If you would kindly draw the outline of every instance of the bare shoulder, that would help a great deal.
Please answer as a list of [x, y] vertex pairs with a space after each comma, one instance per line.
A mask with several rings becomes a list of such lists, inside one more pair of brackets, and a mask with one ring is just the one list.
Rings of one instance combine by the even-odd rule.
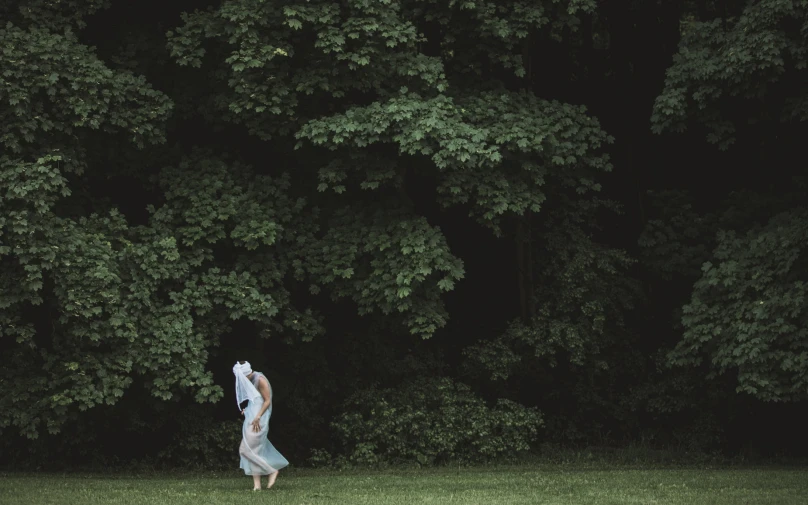
[[268, 380], [265, 376], [261, 375], [258, 379], [258, 389], [262, 396], [266, 401], [270, 401], [272, 393], [271, 392], [271, 388], [269, 384]]

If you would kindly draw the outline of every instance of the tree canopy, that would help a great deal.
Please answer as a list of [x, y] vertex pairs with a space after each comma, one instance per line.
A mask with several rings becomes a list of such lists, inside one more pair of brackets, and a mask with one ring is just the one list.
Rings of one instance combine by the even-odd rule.
[[[357, 460], [468, 458], [472, 447], [483, 457], [519, 452], [538, 439], [568, 442], [639, 439], [653, 433], [661, 439], [724, 440], [719, 424], [743, 405], [767, 413], [771, 402], [802, 403], [808, 395], [805, 170], [798, 159], [805, 126], [808, 1], [674, 2], [643, 0], [607, 5], [590, 0], [494, 1], [232, 0], [127, 5], [97, 0], [0, 2], [0, 328], [0, 431], [30, 439], [103, 424], [117, 412], [134, 407], [164, 413], [195, 409], [223, 422], [230, 359], [250, 359], [265, 366], [278, 391], [288, 390], [289, 413], [281, 425], [309, 431], [327, 449]], [[434, 432], [434, 446], [407, 446], [383, 409], [408, 404]], [[453, 439], [450, 428], [478, 407], [512, 428], [490, 439], [484, 430]], [[167, 420], [128, 425], [178, 432]]]

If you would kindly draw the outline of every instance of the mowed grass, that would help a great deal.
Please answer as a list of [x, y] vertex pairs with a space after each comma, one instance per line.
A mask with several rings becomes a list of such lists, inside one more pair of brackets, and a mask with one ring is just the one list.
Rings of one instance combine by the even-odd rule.
[[724, 505], [769, 504], [776, 505], [808, 505], [808, 468], [681, 469], [645, 469], [621, 467], [590, 469], [548, 465], [510, 467], [389, 471], [345, 471], [290, 470], [282, 471], [275, 488], [252, 493], [252, 479], [237, 473], [220, 474], [154, 475], [108, 475], [0, 474], [0, 505], [148, 505], [349, 504], [356, 505], [451, 504], [512, 505], [559, 504], [604, 505], [617, 504]]

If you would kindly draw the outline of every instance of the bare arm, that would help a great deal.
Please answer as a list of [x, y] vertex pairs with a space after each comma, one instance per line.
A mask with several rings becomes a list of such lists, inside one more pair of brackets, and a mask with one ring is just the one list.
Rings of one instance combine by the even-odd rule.
[[263, 399], [263, 403], [261, 408], [252, 422], [253, 429], [257, 432], [261, 430], [260, 423], [260, 417], [264, 414], [271, 404], [271, 395], [269, 385], [266, 379], [260, 376], [258, 385], [258, 389]]

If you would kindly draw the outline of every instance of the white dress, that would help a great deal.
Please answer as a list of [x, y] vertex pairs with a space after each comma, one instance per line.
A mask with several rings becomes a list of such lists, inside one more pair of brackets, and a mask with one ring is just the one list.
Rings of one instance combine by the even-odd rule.
[[[261, 428], [259, 432], [254, 432], [251, 423], [262, 406], [263, 399], [259, 398], [254, 401], [249, 401], [244, 413], [244, 421], [242, 431], [243, 438], [239, 448], [240, 460], [240, 466], [247, 475], [269, 475], [287, 466], [289, 462], [277, 451], [267, 438], [269, 422], [274, 402], [271, 386], [269, 386], [271, 403], [268, 409], [260, 418], [260, 424]], [[267, 378], [259, 372], [254, 372], [251, 381], [258, 390], [260, 377]]]

